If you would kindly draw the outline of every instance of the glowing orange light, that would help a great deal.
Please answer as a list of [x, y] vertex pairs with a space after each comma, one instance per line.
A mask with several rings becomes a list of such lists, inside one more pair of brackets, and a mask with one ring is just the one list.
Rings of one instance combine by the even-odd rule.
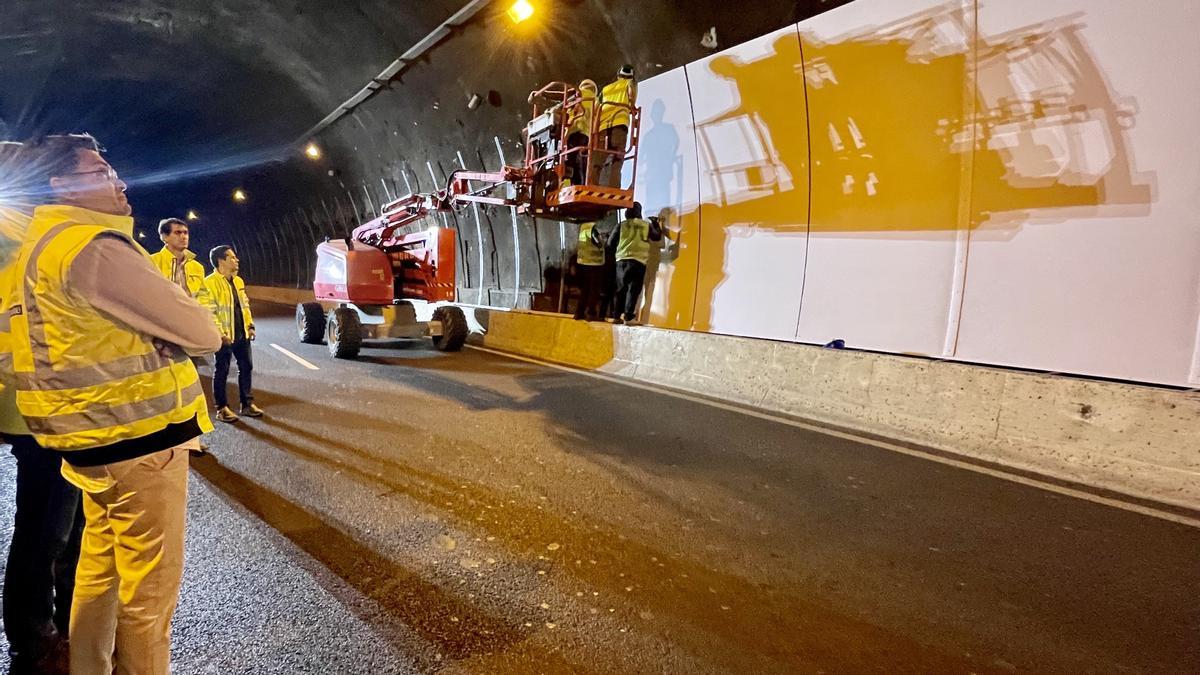
[[516, 0], [507, 12], [508, 15], [513, 22], [518, 24], [528, 19], [533, 15], [535, 10], [533, 5], [527, 0]]

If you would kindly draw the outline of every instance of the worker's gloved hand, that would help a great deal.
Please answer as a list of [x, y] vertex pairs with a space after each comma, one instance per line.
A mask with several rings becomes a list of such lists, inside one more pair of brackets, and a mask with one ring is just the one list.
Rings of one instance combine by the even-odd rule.
[[231, 345], [232, 344], [232, 340], [226, 336], [222, 335], [222, 348], [227, 347]]
[[252, 326], [248, 328], [248, 334], [249, 340], [254, 341], [256, 338], [256, 333], [255, 328]]

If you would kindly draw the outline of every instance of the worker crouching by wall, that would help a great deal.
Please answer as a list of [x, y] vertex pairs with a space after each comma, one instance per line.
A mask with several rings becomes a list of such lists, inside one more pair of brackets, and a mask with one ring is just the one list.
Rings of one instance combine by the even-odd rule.
[[616, 310], [619, 314], [616, 323], [637, 324], [638, 307], [644, 283], [650, 251], [650, 242], [661, 242], [662, 230], [657, 218], [651, 218], [649, 222], [642, 218], [641, 204], [635, 201], [632, 206], [625, 210], [625, 219], [611, 232], [609, 242], [610, 248], [615, 246], [617, 285]]
[[605, 243], [594, 221], [581, 225], [578, 238], [576, 259], [577, 267], [577, 275], [580, 281], [580, 297], [574, 316], [576, 320], [596, 320], [606, 318], [601, 314], [596, 312], [596, 306], [604, 287]]
[[261, 417], [265, 412], [253, 402], [252, 385], [252, 356], [251, 343], [255, 338], [255, 330], [244, 282], [238, 274], [239, 261], [231, 246], [221, 245], [210, 250], [210, 261], [215, 271], [205, 278], [199, 297], [200, 303], [212, 312], [222, 337], [222, 348], [216, 353], [213, 381], [213, 395], [219, 421], [230, 423], [237, 422], [240, 417], [229, 408], [226, 388], [231, 360], [236, 359], [237, 364], [241, 416]]

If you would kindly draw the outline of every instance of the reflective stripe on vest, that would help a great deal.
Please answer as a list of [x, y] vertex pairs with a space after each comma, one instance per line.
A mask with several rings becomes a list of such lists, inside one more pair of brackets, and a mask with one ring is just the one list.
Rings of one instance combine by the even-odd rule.
[[649, 243], [649, 222], [644, 219], [626, 219], [619, 225], [620, 229], [619, 240], [616, 257], [617, 261], [633, 259], [643, 263], [648, 263], [650, 250]]
[[586, 266], [603, 266], [605, 259], [605, 251], [603, 246], [598, 246], [593, 242], [592, 238], [595, 227], [595, 223], [592, 222], [581, 225], [577, 245], [577, 260], [578, 264]]
[[598, 129], [602, 131], [617, 126], [623, 125], [628, 126], [630, 119], [629, 111], [625, 107], [613, 105], [603, 105], [603, 103], [615, 103], [632, 105], [636, 103], [636, 83], [630, 78], [621, 78], [605, 86], [601, 94], [600, 119]]
[[13, 332], [14, 369], [17, 404], [35, 438], [42, 446], [63, 451], [88, 449], [146, 436], [194, 418], [204, 432], [212, 429], [197, 370], [183, 353], [171, 358], [160, 356], [150, 337], [113, 322], [71, 292], [65, 275], [77, 254], [98, 235], [113, 235], [141, 250], [128, 235], [104, 225], [77, 225], [69, 222], [56, 225], [43, 234], [30, 249], [22, 251], [24, 279], [16, 288], [21, 312], [9, 315]]

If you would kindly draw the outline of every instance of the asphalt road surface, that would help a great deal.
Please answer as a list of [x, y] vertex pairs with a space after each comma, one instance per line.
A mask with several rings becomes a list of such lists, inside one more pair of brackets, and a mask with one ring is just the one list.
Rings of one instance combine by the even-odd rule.
[[[365, 350], [358, 361], [333, 361], [322, 346], [298, 345], [290, 316], [261, 317], [254, 355], [256, 394], [268, 417], [222, 426], [209, 437], [213, 455], [192, 462], [187, 570], [174, 626], [174, 670], [178, 673], [1083, 673], [1200, 673], [1200, 529], [678, 397], [473, 350], [441, 355], [425, 343], [394, 342]], [[0, 461], [1, 516], [11, 524], [14, 461]], [[319, 368], [311, 370], [271, 346], [275, 342]]]

